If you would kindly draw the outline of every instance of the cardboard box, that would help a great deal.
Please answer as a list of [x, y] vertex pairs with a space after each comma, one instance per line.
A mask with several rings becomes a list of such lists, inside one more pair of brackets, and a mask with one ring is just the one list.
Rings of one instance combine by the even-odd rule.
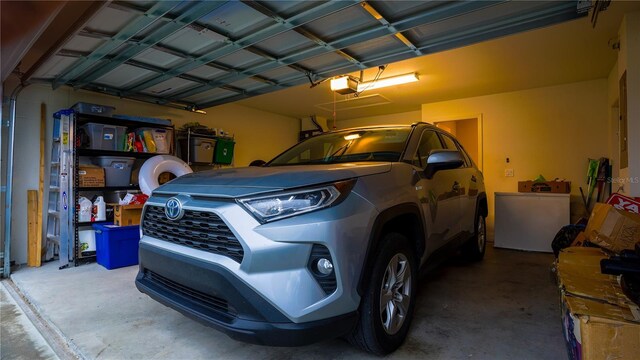
[[590, 298], [595, 300], [608, 302], [612, 304], [625, 304], [630, 303], [622, 291], [615, 276], [607, 275], [601, 273], [600, 264], [600, 260], [608, 258], [608, 255], [598, 248], [581, 248], [569, 247], [560, 252], [557, 263], [558, 281], [561, 290], [572, 295]]
[[143, 205], [142, 204], [124, 205], [113, 204], [114, 210], [114, 225], [119, 226], [128, 226], [141, 224], [140, 223]]
[[570, 186], [571, 182], [565, 181], [548, 181], [544, 182], [524, 181], [518, 181], [518, 192], [535, 192], [558, 193], [571, 193]]
[[606, 203], [611, 205], [615, 207], [616, 209], [631, 212], [636, 214], [640, 213], [640, 201], [633, 198], [628, 197], [618, 193], [614, 193], [607, 199]]
[[627, 307], [633, 304], [626, 296], [623, 292], [619, 284], [616, 276], [601, 274], [597, 276], [571, 271], [563, 271], [559, 270], [559, 281], [561, 285], [561, 290], [565, 293], [574, 296], [593, 300], [598, 302]]
[[628, 307], [618, 306], [589, 299], [572, 296], [568, 294], [562, 294], [562, 309], [563, 331], [568, 347], [570, 358], [586, 360], [599, 359], [638, 359], [640, 355], [640, 315], [637, 307]]
[[80, 165], [78, 170], [79, 184], [80, 187], [105, 187], [105, 178], [104, 169], [100, 167], [89, 165]]
[[581, 231], [576, 237], [572, 243], [571, 246], [574, 247], [580, 247], [584, 246], [586, 240], [587, 242], [588, 240], [584, 231]]
[[640, 215], [624, 211], [619, 210], [608, 204], [596, 203], [585, 230], [585, 234], [590, 242], [617, 253], [625, 249], [634, 249], [635, 244], [640, 242]]
[[558, 258], [557, 265], [558, 271], [575, 271], [580, 272], [587, 276], [591, 274], [601, 275], [600, 264], [600, 260], [610, 258], [602, 249], [593, 247], [569, 247], [560, 251]]
[[600, 273], [600, 260], [607, 258], [607, 254], [602, 249], [583, 247], [569, 247], [561, 251], [557, 261], [558, 279], [561, 290], [561, 297], [563, 332], [569, 353], [569, 358], [585, 360], [598, 359], [640, 359], [640, 309], [624, 295], [616, 277]]

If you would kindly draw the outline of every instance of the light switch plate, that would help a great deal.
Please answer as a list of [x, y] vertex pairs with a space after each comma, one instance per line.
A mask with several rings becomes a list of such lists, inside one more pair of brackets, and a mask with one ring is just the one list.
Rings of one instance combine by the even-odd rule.
[[510, 168], [509, 169], [505, 169], [505, 173], [504, 171], [505, 177], [513, 177], [514, 175], [514, 169]]

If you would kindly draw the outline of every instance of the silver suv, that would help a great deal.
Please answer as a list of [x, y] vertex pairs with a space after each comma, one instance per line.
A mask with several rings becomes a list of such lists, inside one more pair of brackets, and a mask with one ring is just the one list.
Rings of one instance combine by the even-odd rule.
[[144, 207], [139, 254], [140, 266], [136, 281], [137, 288], [154, 299], [239, 340], [266, 345], [294, 346], [342, 336], [364, 349], [377, 354], [388, 354], [401, 345], [408, 332], [415, 303], [419, 270], [430, 268], [459, 248], [471, 260], [481, 260], [485, 250], [487, 204], [482, 175], [460, 144], [450, 135], [429, 124], [419, 123], [408, 126], [367, 127], [329, 132], [301, 142], [261, 167], [234, 168], [195, 173], [178, 178], [156, 189]]

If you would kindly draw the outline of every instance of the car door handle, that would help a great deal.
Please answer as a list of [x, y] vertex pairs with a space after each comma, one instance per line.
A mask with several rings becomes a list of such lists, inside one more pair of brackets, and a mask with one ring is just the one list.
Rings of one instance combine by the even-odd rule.
[[457, 181], [455, 182], [454, 183], [452, 187], [452, 190], [458, 192], [460, 189], [460, 185]]

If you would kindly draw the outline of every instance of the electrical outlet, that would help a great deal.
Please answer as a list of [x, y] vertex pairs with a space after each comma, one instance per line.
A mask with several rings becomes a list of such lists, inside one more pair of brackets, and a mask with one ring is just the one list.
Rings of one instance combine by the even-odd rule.
[[514, 169], [510, 168], [507, 169], [506, 168], [504, 172], [505, 176], [506, 177], [513, 177], [514, 175]]

